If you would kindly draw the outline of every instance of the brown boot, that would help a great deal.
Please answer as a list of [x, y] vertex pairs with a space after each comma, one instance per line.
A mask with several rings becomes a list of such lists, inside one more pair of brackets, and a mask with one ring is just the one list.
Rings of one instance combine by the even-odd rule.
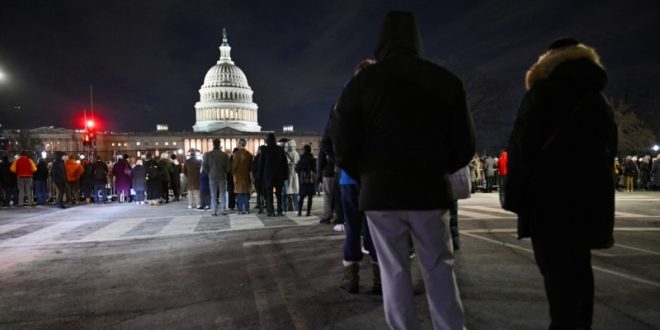
[[372, 268], [373, 276], [373, 285], [372, 289], [370, 293], [376, 295], [382, 295], [382, 287], [380, 274], [379, 265], [377, 264], [371, 264]]
[[344, 266], [344, 276], [341, 283], [340, 287], [350, 293], [354, 294], [359, 292], [359, 264], [353, 263], [348, 266]]

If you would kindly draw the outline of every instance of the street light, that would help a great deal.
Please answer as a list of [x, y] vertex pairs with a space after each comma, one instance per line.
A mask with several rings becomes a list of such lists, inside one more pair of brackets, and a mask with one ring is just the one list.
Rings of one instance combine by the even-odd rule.
[[7, 76], [6, 75], [2, 70], [0, 67], [0, 82], [3, 82], [7, 80]]
[[660, 150], [660, 145], [659, 147], [657, 144], [653, 146], [652, 149], [656, 152], [658, 152], [659, 148]]

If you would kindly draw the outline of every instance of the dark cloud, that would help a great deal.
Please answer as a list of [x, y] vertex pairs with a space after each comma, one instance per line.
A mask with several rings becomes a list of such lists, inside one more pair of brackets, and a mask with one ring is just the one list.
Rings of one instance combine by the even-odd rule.
[[[89, 107], [89, 86], [94, 85], [95, 111], [105, 119], [106, 128], [122, 131], [154, 129], [156, 123], [168, 123], [173, 130], [190, 130], [195, 121], [194, 108], [205, 73], [218, 59], [222, 28], [227, 27], [234, 61], [246, 74], [259, 107], [260, 124], [266, 129], [280, 129], [283, 124], [292, 124], [298, 129], [321, 131], [329, 110], [358, 60], [371, 56], [382, 17], [391, 9], [412, 10], [417, 17], [424, 41], [426, 57], [447, 66], [450, 70], [485, 76], [490, 81], [499, 81], [513, 90], [514, 99], [521, 94], [524, 72], [551, 40], [559, 36], [573, 36], [593, 45], [599, 50], [610, 74], [611, 92], [623, 81], [658, 92], [660, 69], [656, 62], [660, 55], [660, 4], [656, 1], [580, 1], [466, 1], [454, 3], [430, 1], [338, 1], [317, 3], [312, 1], [113, 1], [74, 1], [61, 2], [45, 1], [15, 1], [4, 4], [0, 16], [0, 68], [7, 72], [10, 81], [0, 87], [0, 122], [10, 122], [21, 127], [48, 125], [74, 127], [82, 109]], [[12, 110], [14, 105], [22, 106], [21, 112]]]

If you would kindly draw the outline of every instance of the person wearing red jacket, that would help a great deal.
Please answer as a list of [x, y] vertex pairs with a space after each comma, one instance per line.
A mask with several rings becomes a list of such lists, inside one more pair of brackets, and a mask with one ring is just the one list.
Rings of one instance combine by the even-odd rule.
[[36, 164], [28, 157], [26, 152], [22, 151], [18, 159], [12, 163], [10, 170], [16, 174], [19, 193], [18, 207], [24, 206], [24, 200], [27, 194], [28, 200], [28, 205], [32, 206], [34, 201], [33, 186], [33, 180], [32, 178], [33, 174], [36, 170]]
[[506, 181], [507, 169], [508, 158], [508, 154], [506, 150], [503, 150], [500, 155], [498, 159], [498, 163], [499, 185], [498, 191], [501, 203], [503, 201]]

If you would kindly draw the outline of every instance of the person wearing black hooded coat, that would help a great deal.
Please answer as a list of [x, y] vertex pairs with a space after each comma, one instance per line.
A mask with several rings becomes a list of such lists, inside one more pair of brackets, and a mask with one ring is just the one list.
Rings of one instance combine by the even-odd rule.
[[[415, 306], [409, 264], [409, 236], [413, 237], [416, 252], [423, 272], [433, 327], [437, 329], [463, 329], [464, 315], [453, 270], [453, 254], [449, 223], [449, 212], [453, 199], [448, 175], [467, 165], [475, 153], [475, 133], [462, 82], [452, 73], [438, 65], [422, 59], [421, 41], [413, 15], [406, 12], [390, 12], [386, 16], [375, 53], [377, 63], [365, 68], [346, 85], [331, 117], [330, 130], [337, 165], [360, 182], [359, 209], [365, 211], [379, 258], [385, 316], [388, 325], [394, 329], [419, 329], [420, 325]], [[417, 168], [411, 172], [411, 164]]]
[[[617, 129], [612, 109], [603, 93], [607, 77], [596, 51], [572, 39], [559, 39], [551, 44], [526, 74], [526, 90], [510, 137], [508, 151], [508, 169], [503, 207], [518, 213], [518, 238], [531, 237], [535, 258], [543, 278], [550, 309], [551, 329], [591, 329], [594, 295], [594, 285], [590, 249], [613, 247], [614, 201], [613, 163], [617, 150]], [[590, 158], [590, 168], [584, 172], [571, 169], [562, 172], [556, 169], [566, 168], [565, 159]], [[568, 190], [556, 182], [590, 182], [584, 185], [574, 185]]]
[[289, 177], [288, 166], [285, 153], [282, 147], [277, 145], [274, 133], [268, 133], [266, 140], [266, 146], [263, 148], [259, 158], [258, 175], [259, 179], [264, 189], [267, 212], [267, 216], [275, 216], [273, 202], [273, 190], [274, 188], [277, 202], [277, 216], [283, 216], [282, 203], [282, 189], [284, 184], [284, 180]]
[[55, 203], [56, 207], [61, 208], [65, 208], [63, 202], [63, 198], [66, 181], [67, 180], [66, 176], [65, 163], [63, 158], [65, 157], [65, 153], [60, 151], [56, 151], [54, 155], [54, 161], [52, 165], [51, 171], [51, 175], [52, 181], [56, 188], [57, 195]]

